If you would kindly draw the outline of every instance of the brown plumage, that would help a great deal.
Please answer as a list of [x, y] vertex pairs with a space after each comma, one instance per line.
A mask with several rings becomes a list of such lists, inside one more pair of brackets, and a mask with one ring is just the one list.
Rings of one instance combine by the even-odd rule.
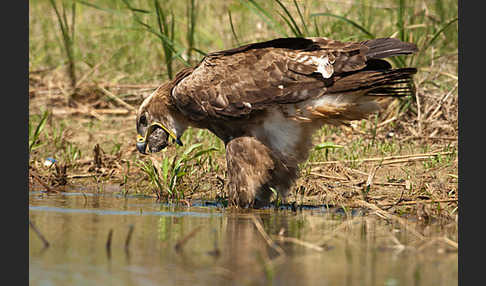
[[349, 121], [362, 119], [381, 108], [380, 98], [412, 95], [414, 91], [412, 77], [416, 72], [415, 68], [392, 69], [391, 65], [383, 58], [396, 55], [413, 53], [417, 50], [415, 45], [390, 38], [377, 39], [360, 42], [342, 42], [321, 38], [282, 38], [209, 54], [197, 66], [184, 69], [178, 73], [174, 79], [162, 85], [141, 104], [137, 117], [138, 148], [143, 154], [147, 148], [151, 152], [159, 151], [167, 145], [169, 136], [181, 144], [179, 139], [188, 126], [208, 129], [225, 142], [229, 183], [228, 188], [230, 200], [241, 207], [267, 205], [272, 194], [272, 187], [284, 198], [297, 176], [297, 164], [307, 159], [312, 133], [325, 124], [345, 124]]

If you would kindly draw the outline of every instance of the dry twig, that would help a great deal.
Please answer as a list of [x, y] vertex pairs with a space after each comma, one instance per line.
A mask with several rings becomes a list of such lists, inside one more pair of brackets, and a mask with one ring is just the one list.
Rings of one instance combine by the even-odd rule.
[[346, 178], [339, 177], [333, 176], [322, 174], [317, 173], [313, 172], [308, 173], [311, 175], [312, 175], [328, 179], [331, 179], [341, 181], [348, 181], [348, 179]]
[[[450, 95], [456, 90], [458, 86], [458, 81], [455, 86], [446, 94], [444, 95], [438, 103], [437, 106], [431, 114], [429, 109], [429, 111], [427, 114], [426, 118], [433, 118], [439, 110]], [[430, 113], [430, 117], [429, 115]]]
[[98, 84], [98, 88], [106, 95], [117, 102], [125, 107], [129, 110], [132, 111], [136, 111], [136, 109], [132, 106], [127, 103], [114, 94], [107, 90], [103, 87], [99, 85]]
[[355, 160], [344, 160], [330, 161], [314, 162], [310, 162], [307, 164], [314, 165], [336, 164], [340, 163], [361, 162], [363, 163], [368, 162], [375, 162], [380, 161], [384, 164], [389, 164], [407, 162], [417, 160], [421, 160], [440, 155], [445, 155], [454, 153], [451, 151], [446, 152], [427, 153], [419, 154], [403, 155], [395, 156], [379, 157], [359, 159]]
[[59, 192], [51, 188], [39, 177], [35, 171], [31, 169], [30, 171], [30, 175], [35, 179], [45, 188], [48, 193], [57, 193]]
[[411, 201], [404, 201], [397, 203], [389, 203], [379, 204], [380, 207], [386, 206], [401, 205], [414, 205], [420, 203], [432, 203], [451, 202], [456, 202], [459, 200], [457, 199], [443, 199], [441, 200], [427, 200], [415, 201], [417, 200]]

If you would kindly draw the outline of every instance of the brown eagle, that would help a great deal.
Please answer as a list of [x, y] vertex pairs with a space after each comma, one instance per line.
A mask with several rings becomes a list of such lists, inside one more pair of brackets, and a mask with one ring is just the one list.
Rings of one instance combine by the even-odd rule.
[[307, 159], [309, 150], [312, 146], [312, 134], [324, 124], [337, 125], [364, 118], [383, 107], [380, 100], [384, 97], [399, 97], [414, 94], [413, 77], [416, 72], [415, 68], [394, 68], [382, 58], [417, 52], [415, 44], [402, 42], [393, 38], [382, 38], [356, 42], [342, 42], [319, 37], [315, 38], [282, 38], [245, 45], [237, 48], [208, 54], [196, 66], [182, 69], [174, 79], [163, 84], [141, 104], [136, 117], [137, 133], [137, 149], [142, 153], [160, 151], [168, 145], [169, 136], [181, 146], [180, 138], [188, 126], [208, 129], [225, 142], [227, 166], [229, 201], [241, 207], [260, 207], [268, 204], [274, 188], [284, 199], [298, 174], [298, 164]]

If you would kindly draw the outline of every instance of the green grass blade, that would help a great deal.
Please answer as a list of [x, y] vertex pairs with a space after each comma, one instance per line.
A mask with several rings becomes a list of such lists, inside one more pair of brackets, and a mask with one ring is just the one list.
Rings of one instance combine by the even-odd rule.
[[174, 43], [175, 31], [175, 17], [173, 11], [171, 11], [171, 18], [170, 22], [171, 24], [169, 37], [172, 43]]
[[[69, 75], [71, 82], [71, 86], [75, 87], [76, 82], [75, 67], [74, 57], [73, 52], [74, 22], [72, 22], [71, 27], [72, 31], [70, 35], [69, 30], [69, 24], [67, 20], [66, 11], [66, 7], [64, 1], [62, 4], [63, 9], [62, 10], [62, 16], [54, 0], [50, 0], [51, 5], [55, 12], [61, 31], [61, 35], [62, 37], [64, 50], [65, 50], [68, 63]], [[75, 2], [73, 2], [73, 9], [72, 13], [75, 14]]]
[[166, 156], [163, 160], [161, 168], [162, 168], [162, 173], [164, 182], [166, 182], [168, 177], [169, 171], [169, 161], [167, 157]]
[[422, 50], [427, 50], [428, 47], [437, 39], [439, 35], [445, 31], [450, 25], [459, 20], [458, 19], [457, 17], [451, 20], [447, 23], [433, 35], [430, 41], [426, 44]]
[[187, 160], [188, 161], [194, 160], [195, 159], [205, 154], [215, 151], [219, 150], [218, 149], [214, 147], [212, 147], [207, 149], [206, 149], [196, 152], [192, 157]]
[[75, 1], [81, 4], [89, 7], [94, 8], [98, 10], [113, 14], [122, 14], [120, 11], [112, 9], [102, 7], [98, 5], [94, 4], [93, 3], [81, 0], [77, 0]]
[[[153, 0], [154, 4], [157, 18], [157, 22], [159, 29], [159, 33], [164, 36], [169, 38], [171, 43], [172, 41], [171, 36], [169, 30], [167, 22], [167, 18], [164, 12], [161, 8], [158, 0]], [[172, 54], [173, 50], [168, 47], [172, 45], [170, 45], [161, 37], [160, 37], [165, 57], [166, 66], [168, 75], [171, 80], [173, 78], [172, 65], [172, 58], [173, 60]]]
[[315, 150], [329, 149], [344, 148], [344, 146], [335, 144], [332, 142], [324, 142], [315, 146], [314, 149]]
[[317, 22], [317, 18], [314, 18], [314, 36], [318, 36], [317, 37], [321, 35]]
[[62, 20], [65, 25], [66, 29], [66, 35], [69, 35], [69, 29], [66, 13], [66, 8], [64, 0], [62, 3]]
[[32, 135], [32, 139], [30, 140], [29, 147], [29, 153], [33, 150], [35, 145], [41, 134], [45, 126], [49, 114], [47, 110], [43, 112], [41, 119]]
[[188, 0], [187, 11], [188, 25], [186, 34], [186, 38], [188, 43], [187, 53], [189, 62], [192, 62], [192, 52], [194, 49], [196, 25], [197, 21], [197, 14], [198, 8], [196, 4], [195, 0]]
[[397, 21], [397, 25], [399, 32], [399, 36], [401, 41], [405, 41], [405, 26], [404, 21], [405, 5], [405, 1], [403, 0], [399, 0], [398, 14]]
[[279, 12], [277, 12], [286, 23], [289, 27], [294, 35], [297, 37], [302, 37], [301, 33], [293, 27], [293, 26], [285, 16]]
[[53, 8], [56, 14], [58, 20], [59, 26], [60, 24], [61, 31], [63, 35], [66, 33], [64, 25], [58, 9], [56, 4], [54, 0], [50, 0], [51, 5]]
[[188, 147], [183, 153], [183, 157], [186, 158], [187, 158], [188, 155], [195, 149], [200, 147], [201, 145], [202, 147], [202, 143], [197, 143], [195, 144], [194, 144]]
[[122, 0], [128, 9], [133, 12], [138, 13], [140, 13], [149, 14], [153, 12], [147, 10], [136, 8], [131, 6], [128, 0]]
[[421, 66], [422, 61], [423, 63], [425, 57], [421, 56], [422, 55], [427, 52], [428, 48], [435, 42], [440, 35], [446, 31], [449, 26], [458, 21], [457, 17], [451, 20], [442, 26], [430, 39], [430, 40], [421, 47], [419, 47], [419, 51], [418, 52], [413, 59], [417, 58], [417, 65]]
[[280, 34], [286, 37], [288, 37], [288, 35], [279, 23], [265, 10], [253, 0], [240, 0], [240, 2], [249, 8], [261, 18], [267, 25], [273, 29], [277, 30]]
[[165, 15], [160, 6], [158, 0], [153, 0], [154, 4], [156, 13], [156, 18], [159, 29], [160, 34], [166, 34], [168, 29], [167, 30], [167, 25], [165, 21]]
[[[275, 0], [280, 6], [284, 11], [286, 15], [287, 13], [288, 18], [286, 21], [290, 28], [291, 26], [291, 29], [293, 25], [293, 28], [294, 34], [299, 37], [302, 37], [303, 35], [294, 19], [286, 7], [282, 3], [280, 0]], [[289, 20], [292, 24], [292, 25], [289, 24]], [[286, 18], [281, 15], [284, 19]]]
[[446, 9], [444, 7], [443, 2], [445, 1], [441, 0], [436, 0], [435, 3], [435, 9], [440, 18], [440, 22], [443, 23], [445, 20], [445, 13]]
[[240, 46], [241, 45], [237, 35], [235, 31], [235, 30], [232, 19], [231, 12], [232, 11], [228, 10], [228, 15], [231, 29], [233, 37], [235, 40], [238, 46]]
[[207, 56], [207, 53], [197, 48], [192, 47], [194, 48], [191, 49], [202, 55], [203, 56]]
[[367, 37], [372, 38], [376, 38], [374, 34], [370, 32], [361, 25], [345, 17], [338, 15], [322, 12], [324, 13], [315, 13], [310, 15], [310, 17], [327, 16], [336, 18], [342, 20], [347, 23], [351, 25], [359, 30], [364, 33]]
[[[186, 66], [191, 66], [188, 62], [179, 55], [183, 52], [176, 50], [176, 45], [173, 40], [174, 38], [174, 24], [173, 22], [169, 33], [169, 29], [165, 15], [165, 14], [161, 8], [158, 1], [154, 0], [155, 7], [158, 26], [160, 32], [158, 32], [151, 26], [142, 21], [135, 12], [145, 11], [149, 13], [150, 12], [142, 9], [138, 9], [131, 7], [127, 0], [122, 0], [128, 9], [133, 12], [132, 15], [135, 22], [141, 25], [150, 33], [158, 37], [161, 41], [163, 50], [167, 60], [170, 62], [174, 57]], [[172, 69], [169, 74], [169, 77], [171, 77]]]
[[294, 4], [294, 5], [296, 8], [302, 24], [304, 29], [305, 35], [305, 36], [309, 36], [310, 34], [302, 13], [298, 4], [296, 0], [293, 0]]
[[[72, 4], [72, 6], [71, 25], [71, 39], [74, 43], [75, 35], [75, 26], [76, 6], [74, 1]], [[72, 44], [74, 44], [73, 42]]]

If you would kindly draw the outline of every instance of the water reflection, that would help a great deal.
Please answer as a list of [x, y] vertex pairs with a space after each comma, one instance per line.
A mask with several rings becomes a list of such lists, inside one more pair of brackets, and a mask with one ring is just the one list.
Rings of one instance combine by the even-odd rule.
[[[238, 212], [211, 207], [177, 207], [158, 204], [152, 199], [131, 197], [127, 198], [111, 195], [94, 195], [90, 196], [66, 194], [48, 196], [38, 193], [31, 193], [29, 199], [29, 215], [31, 220], [51, 244], [47, 249], [34, 231], [29, 230], [29, 285], [223, 285], [457, 285], [457, 252], [440, 241], [422, 240], [404, 230], [399, 226], [372, 216], [356, 216], [345, 219], [329, 210], [305, 211], [298, 212], [269, 210], [245, 212]], [[447, 237], [456, 240], [456, 225], [446, 226], [431, 226], [427, 231], [428, 237]], [[106, 248], [110, 229], [112, 233], [110, 251]], [[133, 230], [127, 247], [127, 239], [132, 225]]]

